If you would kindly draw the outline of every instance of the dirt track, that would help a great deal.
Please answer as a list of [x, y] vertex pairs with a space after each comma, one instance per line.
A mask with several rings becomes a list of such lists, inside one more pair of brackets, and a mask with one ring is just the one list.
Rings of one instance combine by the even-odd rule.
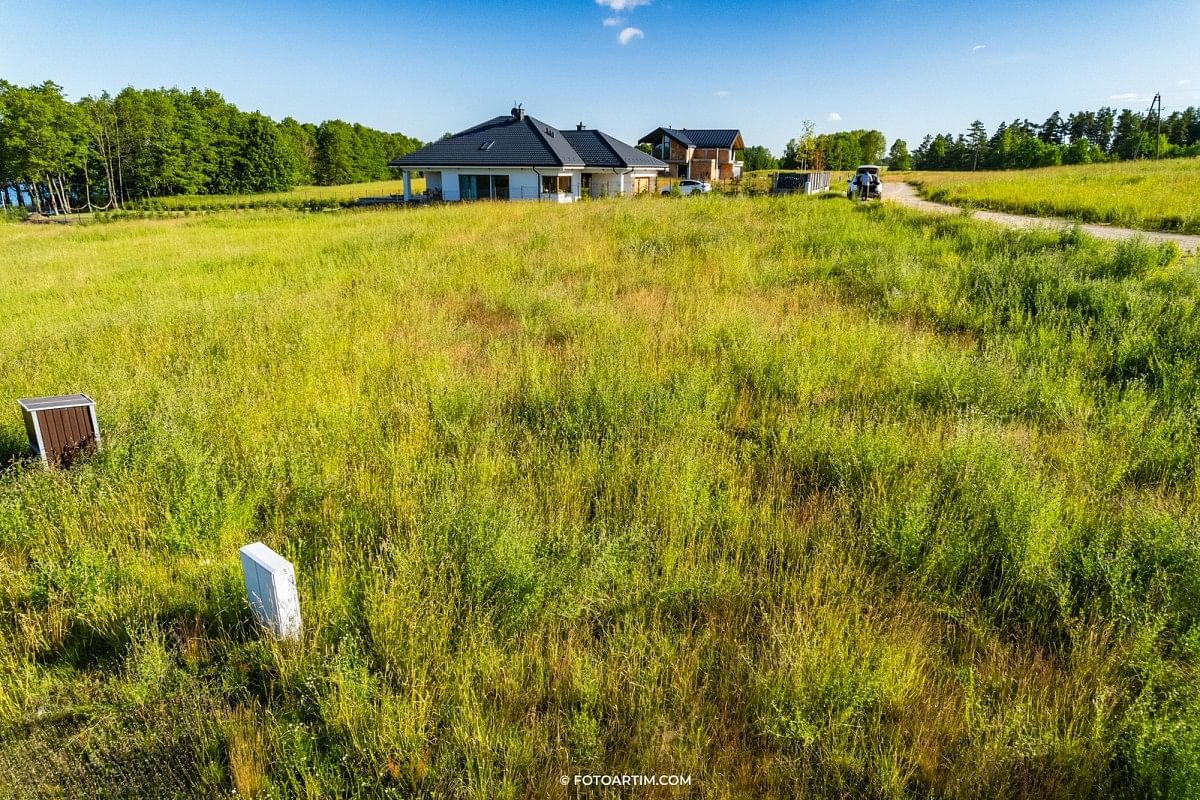
[[[1140, 230], [1093, 224], [1084, 224], [1080, 226], [1084, 232], [1098, 238], [1113, 240], [1140, 238], [1154, 242], [1175, 242], [1185, 254], [1200, 252], [1200, 236]], [[962, 208], [930, 201], [920, 198], [915, 188], [907, 183], [886, 182], [884, 186], [884, 198], [927, 213], [944, 214], [959, 214], [963, 212]], [[990, 211], [977, 210], [970, 213], [972, 218], [1015, 228], [1047, 227], [1054, 228], [1069, 227], [1076, 223], [1067, 219], [1026, 216]]]

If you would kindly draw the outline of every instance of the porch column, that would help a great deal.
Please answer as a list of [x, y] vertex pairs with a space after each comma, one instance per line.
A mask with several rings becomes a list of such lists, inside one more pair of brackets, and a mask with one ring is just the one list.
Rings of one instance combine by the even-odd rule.
[[411, 200], [411, 176], [410, 171], [406, 169], [407, 170], [402, 170], [403, 186], [403, 198], [406, 203]]

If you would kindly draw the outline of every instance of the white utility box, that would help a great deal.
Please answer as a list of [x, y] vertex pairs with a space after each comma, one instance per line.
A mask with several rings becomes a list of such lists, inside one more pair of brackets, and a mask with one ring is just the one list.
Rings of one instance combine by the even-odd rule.
[[248, 602], [258, 622], [279, 638], [299, 638], [301, 631], [301, 615], [294, 570], [291, 563], [261, 542], [254, 542], [243, 547], [239, 550]]

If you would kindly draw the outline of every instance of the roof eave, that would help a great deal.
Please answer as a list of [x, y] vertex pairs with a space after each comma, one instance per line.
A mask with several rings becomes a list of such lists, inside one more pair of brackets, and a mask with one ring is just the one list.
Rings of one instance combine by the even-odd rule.
[[512, 162], [508, 163], [496, 163], [492, 164], [472, 163], [451, 164], [444, 162], [431, 162], [407, 163], [389, 162], [388, 166], [392, 168], [407, 169], [556, 169], [582, 169], [587, 168], [587, 164], [581, 164], [519, 163]]

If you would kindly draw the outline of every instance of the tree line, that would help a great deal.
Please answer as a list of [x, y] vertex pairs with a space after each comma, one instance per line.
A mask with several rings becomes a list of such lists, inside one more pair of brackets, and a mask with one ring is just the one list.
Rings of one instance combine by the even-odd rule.
[[877, 163], [883, 158], [886, 145], [884, 134], [877, 130], [862, 130], [844, 131], [815, 135], [813, 123], [805, 121], [803, 134], [799, 137], [789, 140], [781, 157], [777, 158], [765, 146], [757, 145], [748, 147], [742, 152], [743, 170], [748, 171], [784, 169], [789, 170], [850, 170], [861, 164]]
[[53, 81], [22, 87], [0, 80], [0, 206], [11, 203], [33, 210], [63, 212], [117, 208], [131, 201], [180, 194], [243, 194], [286, 190], [308, 184], [332, 185], [390, 178], [388, 161], [421, 147], [420, 140], [334, 119], [317, 124], [299, 122], [289, 116], [279, 123], [258, 112], [244, 112], [209, 89], [124, 89], [114, 96], [107, 93], [70, 103]]
[[931, 170], [1019, 169], [1070, 164], [1082, 164], [1143, 158], [1200, 156], [1200, 109], [1193, 107], [1160, 118], [1155, 114], [1103, 107], [1097, 111], [1081, 111], [1064, 116], [1056, 111], [1040, 125], [1025, 119], [1000, 124], [990, 135], [983, 122], [976, 120], [965, 133], [927, 135], [909, 157], [904, 141], [895, 142], [889, 160], [891, 168]]

